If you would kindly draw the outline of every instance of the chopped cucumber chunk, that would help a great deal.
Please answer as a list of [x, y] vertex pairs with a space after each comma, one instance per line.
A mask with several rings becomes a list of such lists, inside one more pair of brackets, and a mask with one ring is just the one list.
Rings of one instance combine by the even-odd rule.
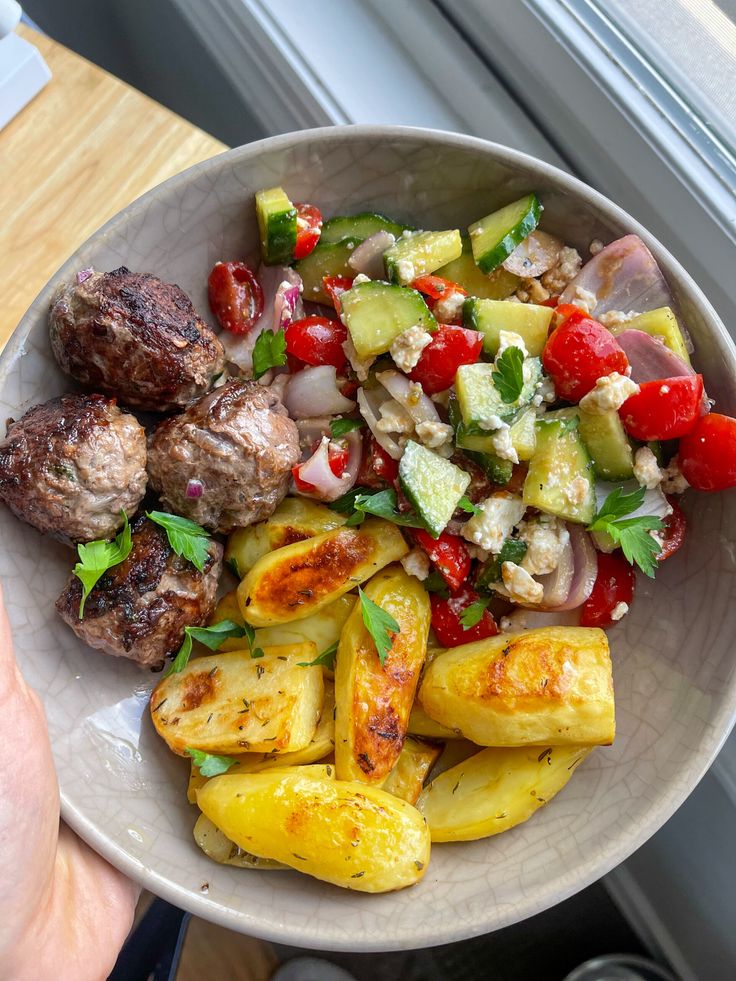
[[592, 464], [587, 450], [579, 434], [575, 419], [575, 409], [567, 415], [550, 413], [543, 419], [537, 421], [537, 443], [523, 488], [523, 499], [526, 504], [569, 521], [587, 524], [593, 520], [596, 509]]
[[473, 429], [489, 429], [488, 424], [483, 422], [493, 416], [497, 416], [503, 421], [510, 421], [519, 409], [529, 403], [533, 397], [542, 373], [541, 364], [538, 358], [527, 358], [524, 363], [525, 381], [519, 397], [513, 402], [509, 403], [504, 402], [493, 380], [494, 365], [486, 362], [460, 366], [456, 374], [455, 385], [458, 402], [465, 427]]
[[423, 231], [404, 236], [385, 252], [384, 259], [388, 279], [392, 282], [407, 285], [419, 276], [432, 273], [445, 264], [458, 258], [462, 252], [462, 244], [459, 229], [443, 231]]
[[497, 300], [468, 297], [464, 304], [463, 312], [464, 326], [484, 333], [484, 350], [494, 356], [499, 348], [501, 330], [514, 332], [521, 336], [530, 355], [535, 356], [541, 355], [546, 342], [553, 313], [552, 308], [534, 304], [511, 303]]
[[640, 314], [628, 321], [609, 328], [614, 336], [618, 336], [628, 330], [634, 329], [642, 331], [656, 337], [661, 337], [666, 346], [685, 362], [690, 365], [690, 358], [686, 346], [684, 336], [674, 313], [670, 307], [665, 306]]
[[502, 267], [487, 275], [480, 271], [473, 257], [470, 239], [466, 235], [462, 239], [462, 253], [458, 258], [436, 270], [435, 274], [460, 285], [471, 296], [497, 300], [502, 300], [512, 295], [521, 281], [520, 277], [514, 275]]
[[287, 264], [292, 261], [297, 235], [297, 211], [282, 188], [275, 187], [257, 192], [255, 196], [256, 213], [259, 227], [262, 257], [264, 263], [268, 265]]
[[505, 486], [511, 479], [513, 472], [513, 464], [509, 461], [501, 458], [492, 453], [486, 453], [469, 450], [464, 450], [465, 455], [480, 467], [489, 480], [500, 486]]
[[408, 441], [399, 464], [399, 477], [402, 489], [433, 537], [437, 538], [445, 528], [470, 482], [470, 476], [459, 467], [428, 449], [413, 441]]
[[322, 227], [320, 239], [320, 243], [335, 243], [347, 238], [353, 239], [364, 240], [379, 231], [385, 230], [398, 238], [407, 227], [402, 225], [379, 213], [364, 212], [359, 214], [347, 216], [336, 216], [327, 220]]
[[[430, 331], [436, 329], [437, 323], [422, 297], [417, 291], [396, 285], [373, 281], [354, 286], [341, 296], [342, 318], [349, 331], [357, 353], [362, 359], [387, 352], [395, 338], [410, 327], [418, 325]], [[305, 298], [309, 298], [305, 289]]]
[[598, 415], [579, 409], [579, 428], [580, 436], [591, 457], [595, 474], [602, 479], [610, 481], [626, 480], [633, 476], [633, 455], [632, 446], [621, 421], [618, 412], [614, 410]]
[[489, 273], [500, 266], [521, 241], [529, 235], [537, 226], [543, 208], [534, 192], [469, 225], [469, 231], [475, 261], [482, 272]]
[[324, 290], [323, 277], [346, 276], [352, 279], [356, 272], [349, 266], [348, 261], [353, 250], [360, 242], [356, 239], [345, 239], [335, 243], [319, 243], [313, 251], [294, 265], [303, 282], [303, 300], [332, 306], [332, 300]]
[[[520, 411], [515, 419], [509, 423], [510, 427], [509, 433], [512, 445], [521, 461], [526, 461], [532, 458], [536, 445], [536, 414], [533, 408], [529, 407]], [[493, 443], [493, 434], [479, 434], [468, 430], [461, 419], [455, 427], [455, 437], [458, 448], [484, 454], [495, 455], [495, 449]]]

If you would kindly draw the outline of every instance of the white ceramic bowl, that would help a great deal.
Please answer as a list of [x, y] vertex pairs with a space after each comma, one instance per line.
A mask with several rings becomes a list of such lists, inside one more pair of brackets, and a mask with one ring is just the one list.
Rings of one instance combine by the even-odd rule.
[[[64, 817], [76, 831], [111, 862], [156, 893], [183, 908], [237, 930], [294, 945], [365, 951], [434, 945], [490, 931], [540, 911], [596, 880], [640, 846], [683, 802], [710, 764], [732, 725], [736, 703], [733, 597], [736, 593], [736, 495], [692, 495], [685, 504], [691, 523], [685, 547], [659, 571], [655, 585], [641, 578], [632, 612], [611, 634], [619, 731], [614, 747], [595, 751], [563, 792], [525, 824], [498, 837], [472, 843], [435, 846], [426, 878], [415, 888], [379, 897], [345, 892], [292, 872], [245, 871], [214, 865], [194, 845], [191, 832], [196, 814], [185, 798], [188, 763], [173, 756], [154, 733], [145, 707], [153, 679], [131, 664], [88, 650], [54, 614], [54, 602], [73, 561], [71, 551], [46, 539], [0, 508], [0, 567], [22, 669], [44, 700], [59, 774]], [[207, 316], [206, 277], [214, 261], [256, 254], [253, 192], [282, 183], [294, 199], [314, 201], [327, 215], [374, 208], [421, 227], [458, 227], [535, 188], [545, 204], [543, 226], [584, 250], [593, 237], [606, 241], [636, 231], [652, 249], [671, 286], [696, 345], [695, 360], [721, 410], [736, 414], [736, 359], [733, 345], [703, 294], [673, 258], [626, 213], [578, 181], [523, 154], [469, 137], [413, 129], [359, 127], [310, 131], [275, 138], [224, 153], [164, 183], [121, 212], [71, 257], [31, 306], [0, 360], [0, 418], [12, 416], [71, 387], [52, 360], [45, 319], [52, 287], [84, 266], [112, 269], [122, 264], [179, 283]]]

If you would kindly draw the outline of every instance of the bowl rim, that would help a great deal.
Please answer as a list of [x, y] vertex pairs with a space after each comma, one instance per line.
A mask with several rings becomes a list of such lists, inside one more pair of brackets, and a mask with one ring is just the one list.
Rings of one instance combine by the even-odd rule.
[[[644, 844], [674, 814], [702, 779], [736, 722], [736, 675], [732, 676], [722, 703], [690, 759], [686, 787], [682, 781], [663, 789], [649, 805], [646, 824], [619, 828], [587, 865], [567, 872], [522, 901], [522, 916], [518, 904], [476, 914], [458, 923], [417, 925], [406, 934], [394, 933], [388, 942], [372, 936], [346, 938], [343, 934], [285, 924], [275, 926], [268, 920], [268, 909], [262, 915], [240, 912], [170, 880], [114, 842], [80, 809], [73, 805], [60, 785], [61, 817], [89, 845], [115, 867], [148, 890], [180, 908], [222, 926], [274, 942], [324, 950], [374, 952], [429, 947], [477, 936], [516, 923], [560, 903], [604, 876]], [[346, 126], [314, 128], [270, 137], [221, 152], [163, 181], [126, 206], [87, 238], [57, 270], [30, 305], [0, 354], [0, 388], [4, 384], [36, 319], [39, 305], [48, 302], [56, 283], [78, 264], [78, 257], [93, 240], [99, 240], [140, 216], [164, 188], [173, 189], [223, 166], [224, 159], [246, 162], [266, 151], [276, 151], [327, 138], [359, 142], [368, 139], [378, 142], [406, 139], [479, 152], [506, 164], [536, 171], [565, 192], [579, 197], [644, 241], [667, 276], [676, 279], [702, 313], [728, 371], [736, 376], [736, 347], [717, 313], [693, 278], [655, 236], [618, 205], [576, 177], [532, 155], [482, 138], [453, 132], [416, 126], [358, 124]]]

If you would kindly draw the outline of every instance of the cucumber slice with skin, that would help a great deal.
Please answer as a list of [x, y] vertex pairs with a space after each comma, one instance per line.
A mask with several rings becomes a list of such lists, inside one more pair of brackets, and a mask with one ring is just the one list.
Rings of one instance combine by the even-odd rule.
[[537, 227], [542, 209], [541, 203], [534, 192], [469, 225], [468, 229], [475, 261], [482, 272], [489, 273], [500, 266], [521, 241], [525, 238]]
[[413, 441], [408, 441], [399, 464], [399, 478], [402, 489], [432, 536], [437, 539], [451, 518], [462, 496], [470, 483], [470, 476], [459, 467], [428, 449]]
[[640, 314], [628, 321], [608, 328], [614, 336], [619, 336], [627, 330], [636, 329], [657, 337], [661, 337], [667, 347], [690, 366], [690, 357], [685, 344], [684, 336], [674, 313], [670, 307], [665, 306]]
[[513, 472], [513, 465], [510, 461], [502, 459], [494, 454], [477, 452], [470, 450], [463, 450], [464, 454], [472, 461], [478, 465], [486, 476], [495, 484], [501, 487], [505, 486], [511, 479]]
[[529, 467], [523, 490], [524, 504], [573, 522], [589, 524], [595, 515], [596, 507], [593, 472], [591, 459], [575, 425], [570, 425], [575, 414], [574, 410], [568, 417], [551, 413], [545, 418], [537, 421], [537, 446]]
[[295, 263], [294, 267], [303, 280], [303, 299], [312, 302], [332, 306], [332, 300], [324, 290], [323, 277], [345, 276], [353, 279], [356, 271], [349, 266], [348, 261], [354, 249], [360, 242], [356, 239], [345, 239], [336, 243], [319, 243], [309, 255]]
[[[341, 295], [342, 319], [348, 329], [358, 355], [362, 358], [372, 357], [387, 352], [395, 338], [410, 327], [418, 325], [429, 331], [436, 330], [437, 323], [421, 295], [415, 290], [378, 281], [371, 281], [354, 286]], [[305, 290], [305, 298], [309, 298]]]
[[512, 295], [522, 280], [502, 267], [487, 275], [481, 272], [474, 260], [470, 240], [466, 235], [462, 239], [462, 253], [458, 258], [436, 270], [435, 274], [459, 285], [471, 296], [496, 300], [502, 300]]
[[538, 358], [527, 358], [524, 365], [527, 378], [519, 396], [514, 402], [505, 403], [492, 380], [494, 366], [486, 362], [460, 366], [455, 376], [455, 388], [463, 422], [471, 431], [483, 430], [483, 420], [496, 415], [503, 421], [509, 422], [520, 408], [528, 404], [533, 397], [542, 374], [541, 364]]
[[257, 192], [255, 196], [256, 211], [260, 235], [262, 259], [266, 265], [288, 264], [292, 261], [297, 238], [297, 211], [282, 188], [275, 187]]
[[484, 335], [484, 350], [494, 357], [499, 347], [501, 330], [516, 332], [522, 338], [530, 356], [541, 356], [547, 340], [550, 323], [554, 312], [552, 308], [534, 304], [515, 303], [472, 297], [468, 297], [465, 301], [463, 309], [463, 325], [480, 332]]
[[[533, 408], [529, 407], [520, 411], [515, 419], [510, 422], [509, 434], [512, 445], [521, 461], [527, 461], [532, 458], [536, 445], [536, 414]], [[455, 436], [456, 445], [461, 449], [489, 455], [495, 455], [495, 449], [493, 443], [493, 435], [482, 435], [469, 432], [461, 420], [456, 427]]]
[[595, 474], [603, 480], [614, 481], [630, 479], [633, 475], [633, 453], [632, 446], [617, 412], [613, 410], [596, 415], [579, 408], [579, 428], [580, 436], [591, 457]]
[[383, 254], [388, 279], [392, 282], [407, 285], [417, 277], [435, 272], [439, 268], [456, 259], [462, 254], [462, 244], [459, 229], [443, 231], [423, 231], [405, 235]]
[[340, 215], [329, 219], [323, 224], [320, 237], [320, 243], [328, 244], [337, 242], [347, 238], [353, 239], [364, 240], [379, 231], [386, 230], [397, 238], [408, 228], [379, 213], [364, 212], [359, 214], [347, 216]]

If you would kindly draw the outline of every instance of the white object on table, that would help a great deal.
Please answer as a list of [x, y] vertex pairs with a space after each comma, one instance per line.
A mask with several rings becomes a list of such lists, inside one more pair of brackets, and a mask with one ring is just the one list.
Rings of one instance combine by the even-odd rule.
[[51, 73], [37, 49], [32, 45], [12, 32], [19, 22], [21, 15], [20, 5], [14, 0], [0, 0], [0, 130], [48, 83]]

